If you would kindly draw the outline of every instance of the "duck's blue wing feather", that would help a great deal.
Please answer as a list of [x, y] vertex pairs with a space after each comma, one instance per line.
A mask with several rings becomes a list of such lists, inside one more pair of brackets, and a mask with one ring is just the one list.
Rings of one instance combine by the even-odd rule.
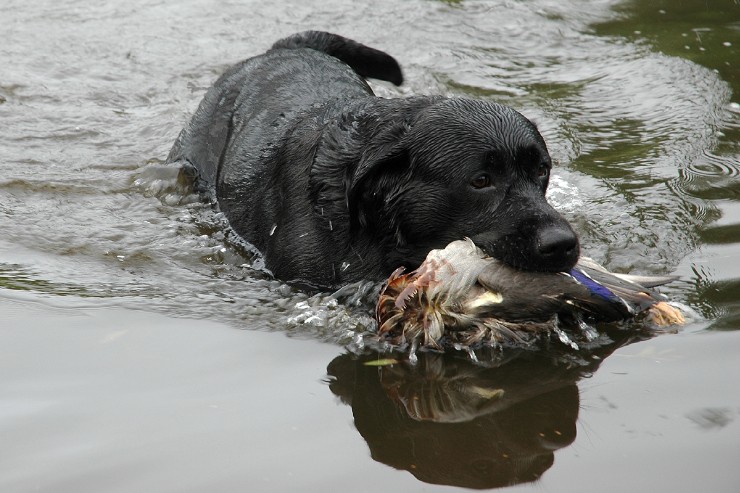
[[626, 310], [629, 315], [633, 315], [648, 308], [657, 302], [665, 299], [659, 293], [645, 286], [613, 274], [605, 270], [590, 267], [579, 263], [570, 273], [574, 279], [589, 290], [592, 295], [609, 303], [611, 307]]
[[623, 303], [622, 299], [605, 286], [594, 280], [594, 279], [578, 268], [574, 268], [569, 273], [574, 279], [589, 290], [591, 294], [599, 297], [606, 301], [614, 303]]

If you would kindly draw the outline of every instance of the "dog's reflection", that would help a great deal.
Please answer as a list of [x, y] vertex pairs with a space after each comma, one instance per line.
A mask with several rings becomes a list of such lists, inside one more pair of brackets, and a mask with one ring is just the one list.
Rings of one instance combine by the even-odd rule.
[[373, 459], [399, 469], [407, 470], [423, 482], [483, 489], [537, 480], [554, 463], [554, 451], [567, 446], [575, 440], [579, 407], [578, 380], [594, 372], [605, 357], [627, 341], [604, 346], [585, 355], [554, 355], [548, 352], [510, 351], [505, 359], [499, 358], [485, 366], [474, 364], [465, 359], [434, 353], [422, 353], [414, 366], [404, 361], [381, 361], [386, 356], [370, 353], [359, 356], [347, 353], [338, 357], [328, 365], [331, 390], [352, 408], [356, 427], [369, 446]]

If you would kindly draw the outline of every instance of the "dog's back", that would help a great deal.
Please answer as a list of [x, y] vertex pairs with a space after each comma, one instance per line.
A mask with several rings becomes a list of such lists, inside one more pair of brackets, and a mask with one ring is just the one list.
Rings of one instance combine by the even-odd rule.
[[403, 81], [400, 66], [390, 55], [335, 34], [315, 31], [305, 31], [280, 40], [265, 54], [248, 59], [228, 69], [208, 91], [188, 125], [183, 129], [168, 156], [167, 161], [194, 167], [198, 174], [197, 190], [213, 195], [219, 182], [229, 180], [228, 173], [233, 172], [243, 175], [246, 170], [239, 168], [221, 169], [221, 163], [229, 160], [228, 154], [246, 164], [256, 163], [266, 147], [276, 144], [285, 129], [280, 127], [304, 109], [334, 99], [349, 99], [373, 95], [363, 77], [369, 77], [388, 81], [398, 85]]

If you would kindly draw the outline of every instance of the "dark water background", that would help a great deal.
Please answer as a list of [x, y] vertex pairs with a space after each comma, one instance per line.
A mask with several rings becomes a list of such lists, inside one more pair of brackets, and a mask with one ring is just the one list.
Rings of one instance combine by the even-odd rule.
[[[108, 2], [4, 0], [0, 17], [0, 392], [0, 491], [423, 491], [445, 489], [434, 484], [535, 491], [738, 491], [740, 480], [740, 104], [740, 5], [733, 1], [403, 1], [253, 2], [248, 1]], [[424, 359], [418, 367], [367, 367], [343, 349], [371, 321], [361, 310], [288, 288], [254, 270], [251, 257], [222, 233], [222, 218], [177, 191], [172, 171], [161, 165], [172, 143], [212, 81], [230, 64], [261, 52], [282, 36], [306, 29], [331, 30], [394, 54], [405, 69], [406, 86], [373, 85], [381, 96], [393, 97], [428, 93], [487, 98], [513, 106], [538, 123], [557, 165], [549, 199], [574, 223], [587, 253], [615, 271], [649, 273], [675, 272], [683, 277], [665, 292], [697, 313], [679, 332], [639, 341], [619, 341], [593, 355], [515, 354], [495, 368], [478, 367], [459, 360]]]

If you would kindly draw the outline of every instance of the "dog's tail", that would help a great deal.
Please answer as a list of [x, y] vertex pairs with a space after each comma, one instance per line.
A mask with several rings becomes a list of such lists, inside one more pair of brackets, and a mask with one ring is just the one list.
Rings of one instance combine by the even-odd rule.
[[280, 40], [273, 45], [271, 49], [287, 49], [310, 48], [325, 53], [338, 59], [350, 66], [355, 72], [363, 77], [388, 81], [396, 85], [401, 85], [403, 81], [402, 71], [396, 60], [388, 54], [335, 34], [319, 31], [305, 31]]

